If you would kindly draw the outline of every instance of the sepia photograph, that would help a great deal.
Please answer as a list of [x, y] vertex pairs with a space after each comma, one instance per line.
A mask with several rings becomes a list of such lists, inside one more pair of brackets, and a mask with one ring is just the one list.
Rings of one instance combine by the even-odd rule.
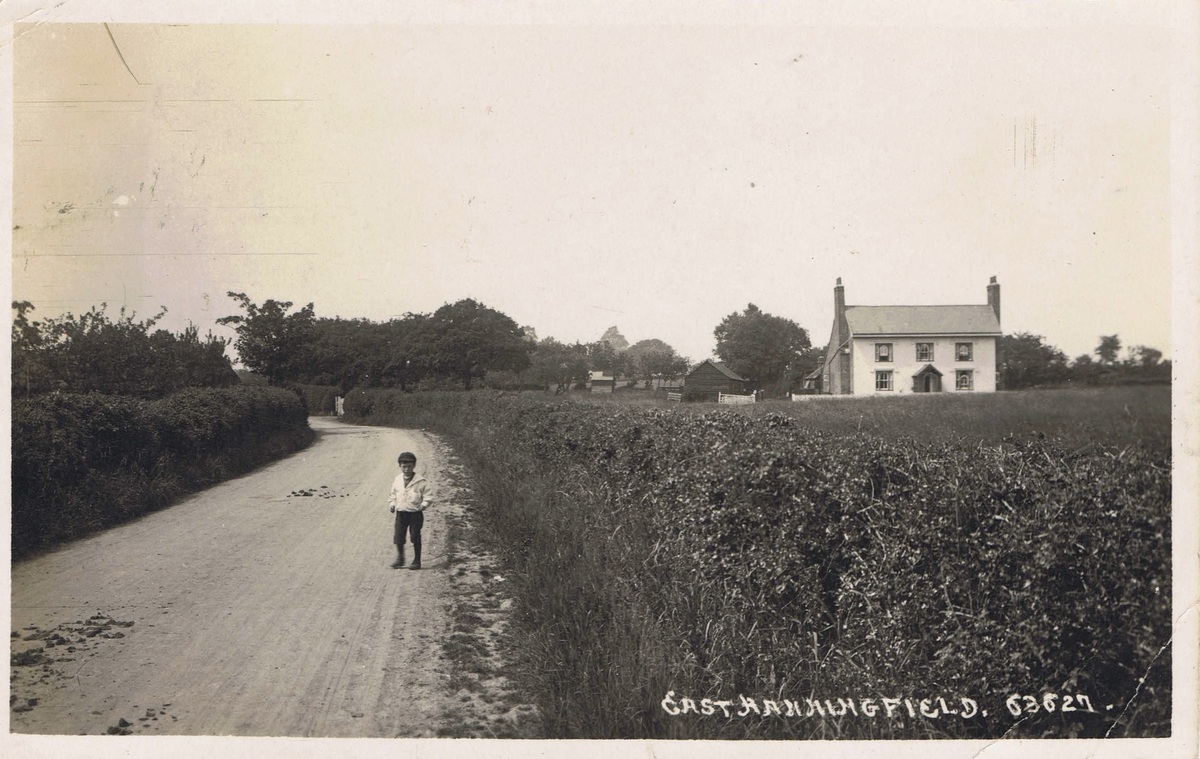
[[824, 4], [714, 4], [365, 3], [341, 12], [305, 0], [266, 7], [20, 4], [3, 9], [10, 184], [9, 503], [9, 711], [0, 752], [11, 756], [225, 755], [700, 755], [1196, 756], [1197, 346], [1200, 306], [1197, 206], [1199, 8], [1180, 2]]

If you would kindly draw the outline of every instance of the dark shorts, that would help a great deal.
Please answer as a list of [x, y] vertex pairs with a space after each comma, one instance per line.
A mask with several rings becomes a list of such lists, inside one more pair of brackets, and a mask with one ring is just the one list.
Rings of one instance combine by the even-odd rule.
[[396, 515], [393, 541], [395, 545], [404, 545], [407, 530], [413, 546], [421, 544], [421, 529], [423, 525], [424, 516], [423, 512], [397, 511]]

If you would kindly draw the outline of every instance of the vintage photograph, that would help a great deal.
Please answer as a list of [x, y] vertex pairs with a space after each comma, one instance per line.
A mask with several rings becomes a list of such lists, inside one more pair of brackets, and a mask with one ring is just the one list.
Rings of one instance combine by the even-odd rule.
[[1196, 100], [1179, 66], [1195, 42], [1177, 30], [1194, 14], [1175, 3], [1085, 3], [1033, 8], [987, 2], [904, 13], [886, 7], [741, 9], [660, 4], [632, 10], [424, 4], [363, 17], [265, 14], [61, 18], [52, 7], [9, 21], [11, 92], [10, 640], [8, 745], [21, 756], [159, 749], [200, 757], [248, 738], [296, 739], [286, 752], [565, 751], [601, 756], [645, 741], [657, 753], [910, 751], [917, 740], [940, 752], [1035, 751], [1195, 755], [1195, 623], [1184, 619], [1195, 556], [1194, 423], [1195, 253], [1195, 208], [1179, 202]]

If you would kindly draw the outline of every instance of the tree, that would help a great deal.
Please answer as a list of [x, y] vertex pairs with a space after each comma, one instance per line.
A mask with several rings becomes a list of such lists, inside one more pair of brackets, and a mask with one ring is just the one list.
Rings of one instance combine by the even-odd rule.
[[554, 386], [556, 395], [569, 391], [573, 383], [586, 381], [588, 373], [588, 360], [586, 347], [578, 343], [567, 345], [559, 342], [553, 338], [545, 338], [539, 342], [531, 357], [531, 365], [529, 372], [534, 382], [547, 386]]
[[656, 377], [668, 379], [676, 379], [686, 373], [688, 366], [687, 360], [679, 356], [673, 347], [661, 340], [652, 338], [639, 341], [628, 348], [624, 354], [628, 360], [631, 374], [640, 379], [650, 382]]
[[30, 320], [28, 315], [36, 308], [28, 301], [14, 301], [11, 308], [17, 312], [14, 316], [11, 332], [12, 361], [11, 376], [13, 394], [27, 395], [48, 389], [51, 379], [49, 371], [41, 354], [43, 347], [43, 338], [37, 322]]
[[1121, 348], [1121, 342], [1117, 334], [1106, 336], [1101, 336], [1099, 345], [1094, 351], [1099, 357], [1101, 363], [1107, 366], [1111, 366], [1115, 364]]
[[1042, 336], [1024, 332], [1004, 336], [1000, 340], [1001, 365], [1000, 370], [1001, 380], [1004, 388], [1013, 389], [1061, 383], [1067, 379], [1070, 373], [1065, 354], [1058, 349], [1045, 343]]
[[1169, 383], [1171, 378], [1171, 361], [1163, 361], [1163, 352], [1153, 347], [1142, 345], [1137, 345], [1128, 348], [1128, 356], [1121, 367], [1121, 373], [1125, 381], [1144, 383]]
[[606, 330], [600, 339], [601, 342], [607, 343], [618, 353], [626, 350], [629, 346], [627, 339], [621, 334], [617, 326], [614, 325]]
[[1097, 380], [1101, 366], [1092, 358], [1091, 354], [1081, 354], [1075, 358], [1070, 367], [1070, 378], [1072, 382], [1076, 382], [1084, 384], [1094, 384]]
[[593, 371], [601, 371], [615, 375], [620, 365], [618, 352], [608, 340], [602, 340], [587, 344], [588, 368]]
[[489, 371], [522, 371], [529, 366], [529, 355], [533, 346], [516, 322], [506, 315], [468, 298], [441, 307], [416, 328], [409, 342], [412, 361], [421, 372], [461, 381], [468, 390], [475, 380], [481, 378]]
[[308, 363], [307, 382], [314, 384], [335, 385], [344, 393], [355, 387], [370, 387], [377, 386], [405, 388], [408, 383], [418, 378], [411, 362], [410, 337], [426, 317], [409, 314], [403, 318], [377, 323], [362, 319], [317, 319], [314, 325], [314, 338]]
[[1163, 356], [1162, 351], [1152, 347], [1143, 345], [1139, 345], [1129, 348], [1129, 356], [1126, 363], [1132, 366], [1147, 368], [1158, 366]]
[[242, 364], [266, 378], [269, 384], [276, 385], [285, 381], [296, 381], [309, 371], [305, 364], [311, 357], [315, 320], [312, 302], [292, 313], [287, 313], [293, 304], [289, 301], [266, 300], [261, 306], [254, 303], [243, 293], [230, 292], [226, 294], [240, 305], [246, 314], [223, 317], [216, 321], [222, 325], [234, 325], [238, 336], [234, 345]]
[[164, 330], [158, 330], [150, 336], [151, 353], [156, 371], [160, 376], [159, 384], [163, 394], [190, 386], [209, 387], [223, 387], [238, 384], [237, 376], [226, 353], [228, 342], [209, 333], [202, 341], [197, 325], [190, 325], [177, 335]]
[[714, 330], [717, 356], [735, 372], [750, 381], [751, 385], [758, 389], [774, 387], [783, 392], [791, 386], [798, 368], [804, 366], [805, 353], [812, 347], [807, 331], [791, 320], [767, 314], [751, 303], [744, 312], [729, 314]]
[[807, 376], [822, 366], [827, 352], [827, 346], [812, 346], [800, 352], [800, 358], [792, 368], [790, 386], [796, 386]]

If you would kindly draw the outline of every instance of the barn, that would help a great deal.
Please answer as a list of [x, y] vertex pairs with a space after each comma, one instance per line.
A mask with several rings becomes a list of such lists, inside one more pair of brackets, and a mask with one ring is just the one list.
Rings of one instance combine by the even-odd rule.
[[717, 400], [719, 393], [744, 395], [749, 393], [749, 382], [731, 370], [723, 363], [707, 359], [694, 367], [683, 379], [683, 393], [690, 399]]

